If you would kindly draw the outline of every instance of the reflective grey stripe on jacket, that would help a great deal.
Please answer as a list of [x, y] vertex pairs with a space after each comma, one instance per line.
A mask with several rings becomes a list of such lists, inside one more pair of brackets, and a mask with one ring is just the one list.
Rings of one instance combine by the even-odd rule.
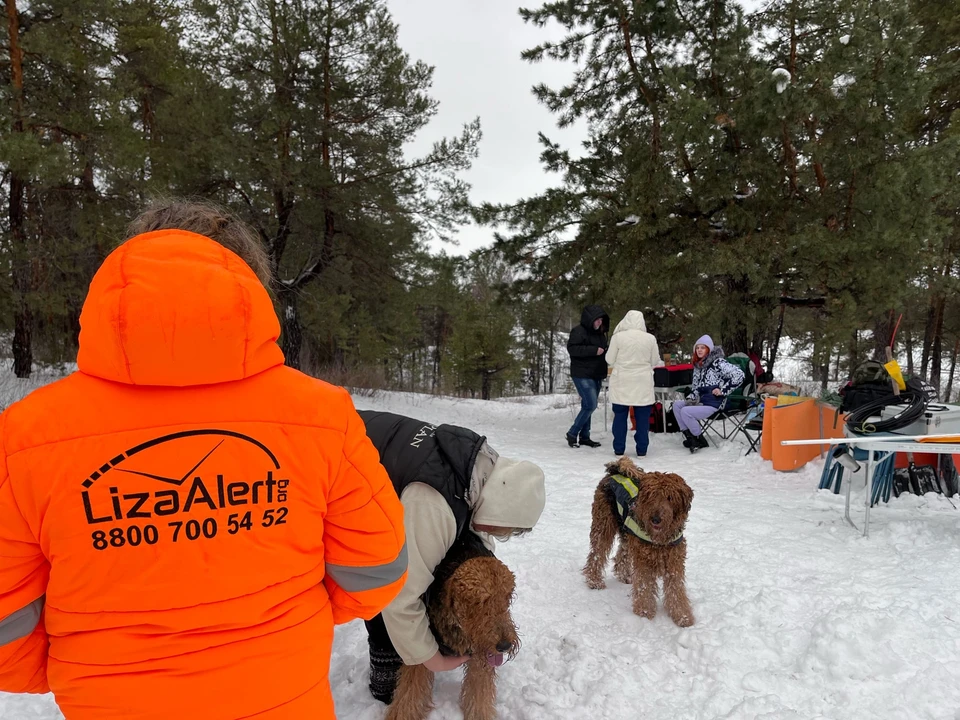
[[31, 634], [39, 623], [41, 614], [44, 604], [44, 596], [41, 597], [6, 617], [0, 621], [0, 647]]
[[386, 564], [361, 567], [357, 566], [339, 565], [326, 563], [326, 573], [346, 592], [359, 592], [387, 586], [402, 577], [408, 566], [406, 542], [396, 559]]

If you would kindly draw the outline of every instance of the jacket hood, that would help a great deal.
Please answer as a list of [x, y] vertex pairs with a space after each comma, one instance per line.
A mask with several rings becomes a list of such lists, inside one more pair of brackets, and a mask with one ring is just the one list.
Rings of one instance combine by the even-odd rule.
[[82, 373], [125, 384], [180, 387], [233, 381], [246, 378], [285, 362], [277, 342], [281, 330], [268, 293], [254, 273], [239, 256], [205, 236], [178, 230], [162, 230], [133, 237], [110, 254], [94, 276], [80, 316], [78, 367]]
[[615, 328], [614, 334], [628, 330], [638, 330], [642, 332], [646, 332], [646, 327], [644, 315], [641, 311], [634, 310], [630, 310]]
[[581, 316], [581, 325], [590, 332], [593, 332], [593, 324], [596, 319], [602, 318], [601, 332], [606, 332], [609, 328], [609, 317], [600, 305], [589, 305], [584, 307]]
[[536, 465], [530, 462], [501, 457], [497, 458], [490, 476], [481, 488], [478, 501], [474, 506], [472, 522], [476, 524], [507, 528], [529, 529], [534, 527], [539, 519], [545, 504], [545, 480], [543, 471]]

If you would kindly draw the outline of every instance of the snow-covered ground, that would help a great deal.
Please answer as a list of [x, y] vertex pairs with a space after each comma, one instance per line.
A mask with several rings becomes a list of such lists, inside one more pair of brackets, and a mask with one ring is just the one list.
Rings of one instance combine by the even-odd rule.
[[[629, 589], [608, 575], [608, 590], [588, 591], [579, 572], [587, 554], [590, 500], [605, 463], [613, 456], [601, 409], [594, 415], [594, 437], [604, 444], [598, 449], [568, 449], [563, 436], [575, 413], [576, 397], [563, 395], [487, 402], [402, 394], [356, 397], [358, 407], [392, 410], [431, 421], [462, 424], [485, 434], [501, 454], [535, 460], [545, 469], [548, 485], [547, 509], [534, 533], [501, 545], [499, 554], [517, 575], [516, 618], [524, 645], [519, 655], [499, 672], [499, 717], [520, 720], [595, 718], [661, 720], [730, 718], [783, 720], [928, 719], [960, 720], [960, 512], [940, 496], [904, 497], [874, 510], [868, 540], [843, 521], [843, 498], [816, 489], [821, 465], [818, 461], [793, 474], [777, 473], [756, 455], [742, 457], [744, 447], [733, 443], [693, 455], [680, 446], [680, 436], [654, 436], [643, 467], [680, 473], [696, 491], [688, 527], [688, 591], [698, 620], [693, 628], [679, 629], [662, 612], [651, 622], [630, 612]], [[381, 720], [384, 708], [368, 695], [366, 643], [362, 623], [353, 623], [337, 630], [331, 676], [339, 717], [351, 720]], [[61, 717], [50, 697], [30, 698], [0, 695], [0, 719], [54, 720]], [[459, 673], [438, 675], [434, 720], [458, 720]]]

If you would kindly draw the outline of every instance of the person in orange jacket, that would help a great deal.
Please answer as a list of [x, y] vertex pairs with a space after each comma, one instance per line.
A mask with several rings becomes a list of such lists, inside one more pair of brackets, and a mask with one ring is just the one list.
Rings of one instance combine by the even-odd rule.
[[78, 371], [11, 406], [0, 418], [0, 691], [52, 693], [67, 720], [297, 720], [335, 717], [328, 676], [334, 624], [375, 617], [403, 588], [407, 566], [402, 507], [347, 392], [288, 368], [277, 344], [279, 325], [267, 289], [270, 265], [253, 231], [213, 206], [175, 202], [152, 208], [131, 224], [131, 237], [108, 257], [93, 279], [82, 311]]

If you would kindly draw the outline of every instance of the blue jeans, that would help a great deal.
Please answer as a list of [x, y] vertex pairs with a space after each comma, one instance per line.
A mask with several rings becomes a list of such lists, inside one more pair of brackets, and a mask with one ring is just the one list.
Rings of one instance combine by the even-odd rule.
[[571, 378], [581, 399], [581, 409], [574, 422], [567, 434], [572, 437], [580, 439], [590, 439], [591, 418], [598, 405], [598, 398], [602, 385], [602, 381], [589, 378]]
[[[630, 406], [617, 404], [613, 404], [613, 449], [615, 454], [620, 455], [624, 454], [627, 430], [627, 422]], [[636, 426], [634, 437], [638, 456], [642, 456], [646, 454], [649, 442], [649, 422], [652, 405], [634, 407]]]

